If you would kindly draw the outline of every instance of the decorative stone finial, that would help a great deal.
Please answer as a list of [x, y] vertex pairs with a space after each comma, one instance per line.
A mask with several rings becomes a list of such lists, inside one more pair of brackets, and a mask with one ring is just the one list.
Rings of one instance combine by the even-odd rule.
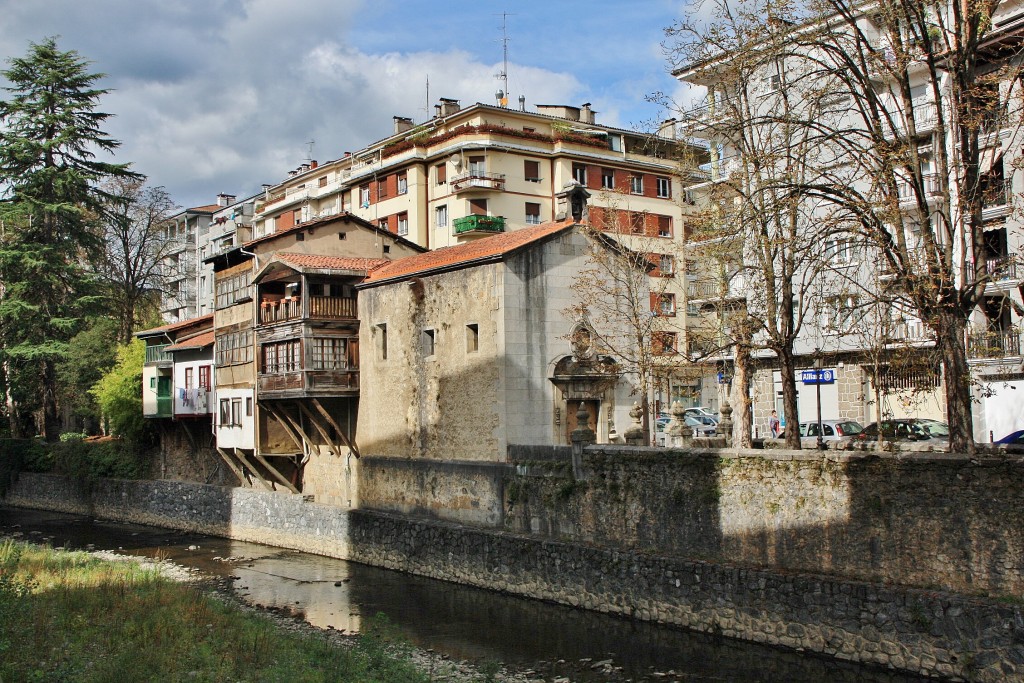
[[638, 403], [634, 403], [629, 413], [633, 422], [623, 435], [628, 445], [644, 445], [644, 438], [643, 429], [641, 423], [641, 419], [643, 411]]
[[583, 402], [581, 400], [576, 414], [577, 422], [577, 427], [572, 431], [571, 436], [572, 442], [581, 444], [592, 443], [596, 442], [596, 434], [589, 426], [589, 414]]

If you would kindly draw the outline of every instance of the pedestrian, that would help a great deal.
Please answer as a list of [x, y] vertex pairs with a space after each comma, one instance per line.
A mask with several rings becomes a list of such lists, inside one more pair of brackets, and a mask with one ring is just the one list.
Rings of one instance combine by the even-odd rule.
[[778, 438], [781, 431], [781, 424], [777, 414], [777, 411], [773, 410], [768, 423], [771, 438]]

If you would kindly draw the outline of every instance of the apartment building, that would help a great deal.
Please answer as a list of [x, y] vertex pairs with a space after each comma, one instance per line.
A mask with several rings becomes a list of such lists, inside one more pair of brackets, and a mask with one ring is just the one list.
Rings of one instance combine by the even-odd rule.
[[[967, 380], [949, 376], [947, 335], [966, 350], [974, 400], [974, 439], [984, 442], [1024, 426], [1024, 410], [1011, 398], [1024, 384], [1021, 374], [1022, 254], [1024, 235], [1019, 214], [1021, 121], [1018, 50], [1024, 19], [1015, 3], [1002, 3], [975, 52], [979, 66], [968, 89], [957, 90], [945, 73], [945, 39], [957, 33], [955, 14], [940, 11], [916, 24], [913, 16], [895, 19], [890, 5], [878, 2], [826, 20], [797, 25], [770, 19], [750, 34], [761, 37], [740, 55], [711, 50], [675, 71], [679, 80], [707, 89], [704, 103], [683, 115], [678, 134], [706, 139], [712, 158], [704, 167], [705, 182], [690, 188], [702, 205], [706, 227], [689, 235], [687, 304], [701, 313], [705, 333], [692, 335], [691, 352], [706, 362], [704, 402], [714, 404], [724, 398], [737, 355], [726, 319], [730, 311], [751, 313], [763, 326], [752, 335], [754, 424], [763, 428], [770, 410], [782, 410], [781, 358], [767, 348], [765, 326], [782, 316], [801, 331], [793, 346], [799, 420], [814, 419], [819, 400], [824, 418], [947, 417], [946, 382]], [[781, 186], [784, 171], [790, 199], [803, 191], [799, 230], [758, 252], [757, 234], [770, 234], [755, 210], [764, 187]], [[798, 261], [790, 281], [797, 289], [791, 316], [768, 305], [769, 291], [781, 285], [782, 253]], [[939, 324], [942, 296], [977, 300], [972, 312]], [[783, 122], [812, 121], [789, 129], [814, 130], [818, 138], [782, 139]], [[863, 56], [863, 71], [844, 69], [830, 59]], [[791, 182], [799, 162], [813, 173]], [[977, 181], [963, 181], [968, 170]], [[798, 159], [800, 148], [813, 151]]]

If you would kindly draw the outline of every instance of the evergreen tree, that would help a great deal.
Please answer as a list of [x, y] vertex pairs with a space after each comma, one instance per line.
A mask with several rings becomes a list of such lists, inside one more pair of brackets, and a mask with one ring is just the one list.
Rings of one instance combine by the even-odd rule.
[[0, 283], [0, 358], [3, 362], [8, 415], [13, 434], [17, 437], [25, 412], [41, 408], [46, 439], [55, 440], [59, 433], [57, 364], [67, 353], [69, 341], [81, 327], [83, 318], [96, 303], [98, 290], [87, 266], [101, 255], [102, 234], [97, 225], [111, 199], [101, 186], [102, 181], [116, 177], [137, 177], [126, 165], [98, 161], [97, 153], [112, 153], [120, 144], [99, 128], [110, 115], [96, 111], [99, 99], [108, 91], [94, 87], [103, 74], [89, 73], [88, 64], [76, 51], [61, 51], [52, 37], [31, 45], [27, 56], [9, 59], [9, 68], [2, 73], [9, 83], [9, 99], [0, 102]]

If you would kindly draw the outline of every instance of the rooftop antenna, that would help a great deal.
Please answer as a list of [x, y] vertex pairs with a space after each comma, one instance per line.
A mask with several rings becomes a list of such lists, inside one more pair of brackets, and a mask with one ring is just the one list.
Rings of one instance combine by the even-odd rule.
[[429, 74], [426, 75], [425, 92], [425, 118], [429, 118], [430, 114], [430, 108], [431, 104], [430, 95]]
[[508, 13], [502, 13], [502, 34], [503, 56], [503, 66], [501, 71], [496, 77], [503, 82], [503, 86], [498, 94], [497, 99], [499, 106], [507, 107], [509, 94], [508, 87], [508, 48], [507, 21]]
[[315, 142], [314, 138], [306, 142], [307, 146], [307, 152], [306, 161], [311, 162], [313, 158], [312, 155], [313, 149]]

